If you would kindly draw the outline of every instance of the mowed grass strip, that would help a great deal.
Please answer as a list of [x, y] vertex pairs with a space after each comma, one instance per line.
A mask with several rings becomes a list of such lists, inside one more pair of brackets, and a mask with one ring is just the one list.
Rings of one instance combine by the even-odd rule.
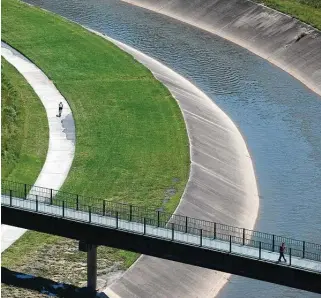
[[23, 53], [47, 74], [68, 101], [72, 109], [76, 124], [76, 151], [72, 168], [63, 190], [88, 196], [114, 199], [146, 206], [161, 206], [166, 189], [173, 186], [173, 178], [180, 180], [175, 186], [177, 192], [173, 200], [178, 202], [187, 181], [189, 169], [189, 150], [186, 129], [180, 109], [166, 88], [153, 77], [150, 71], [113, 45], [102, 38], [86, 31], [81, 27], [55, 15], [14, 0], [3, 0], [2, 5], [2, 39]]
[[49, 134], [48, 121], [46, 116], [46, 112], [40, 100], [23, 76], [10, 64], [3, 58], [1, 64], [1, 111], [2, 115], [1, 124], [1, 160], [2, 164], [1, 169], [1, 178], [20, 182], [34, 184], [40, 172], [45, 160], [49, 142]]
[[253, 0], [259, 3], [263, 3], [267, 6], [292, 16], [320, 30], [321, 30], [321, 0], [263, 0], [265, 1], [259, 0]]
[[[130, 56], [105, 40], [62, 18], [15, 0], [2, 0], [2, 38], [25, 55], [46, 73], [70, 104], [76, 124], [76, 148], [75, 157], [71, 170], [62, 190], [94, 198], [105, 198], [153, 208], [163, 207], [167, 212], [173, 212], [177, 205], [187, 182], [190, 164], [188, 139], [184, 121], [179, 107], [166, 88], [155, 79], [149, 71]], [[86, 255], [78, 251], [78, 246], [76, 241], [29, 231], [2, 255], [2, 264], [9, 269], [79, 286], [86, 281]], [[107, 282], [111, 275], [127, 268], [138, 258], [137, 254], [99, 246], [98, 257], [99, 277]], [[19, 296], [24, 297], [41, 297], [41, 294], [25, 289], [9, 286], [2, 284], [2, 294], [7, 297]], [[168, 200], [168, 195], [174, 188], [176, 193]]]

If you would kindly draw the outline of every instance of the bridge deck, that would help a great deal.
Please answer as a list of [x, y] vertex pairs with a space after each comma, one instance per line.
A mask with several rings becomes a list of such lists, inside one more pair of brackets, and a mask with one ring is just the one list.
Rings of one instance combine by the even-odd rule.
[[[241, 255], [248, 258], [256, 258], [268, 262], [273, 262], [277, 265], [284, 266], [286, 262], [278, 262], [278, 253], [243, 245], [232, 243], [203, 236], [186, 233], [168, 228], [158, 227], [147, 224], [140, 223], [103, 215], [81, 211], [60, 206], [51, 205], [42, 201], [27, 200], [13, 197], [11, 201], [9, 196], [2, 195], [2, 205], [10, 206], [28, 211], [43, 213], [57, 217], [62, 217], [73, 220], [81, 221], [95, 225], [103, 226], [107, 228], [116, 229], [116, 228], [134, 233], [144, 234], [148, 237], [155, 237], [163, 239], [202, 247], [204, 249], [216, 250]], [[311, 271], [321, 272], [321, 262], [291, 256], [291, 265], [289, 264], [290, 256], [286, 254], [287, 264], [289, 266], [296, 267]]]

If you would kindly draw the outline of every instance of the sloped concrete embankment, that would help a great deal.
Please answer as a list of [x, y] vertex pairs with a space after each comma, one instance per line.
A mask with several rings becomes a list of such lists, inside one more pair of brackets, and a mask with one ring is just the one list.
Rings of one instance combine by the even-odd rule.
[[[186, 123], [190, 142], [191, 158], [191, 170], [189, 179], [176, 213], [207, 220], [245, 227], [250, 229], [254, 226], [258, 211], [259, 201], [256, 181], [252, 162], [247, 148], [242, 136], [230, 118], [203, 93], [187, 80], [162, 64], [138, 51], [118, 41], [105, 37], [150, 69], [156, 78], [166, 86], [179, 103]], [[118, 280], [109, 287], [105, 292], [110, 298], [119, 297], [137, 297], [141, 298], [160, 297], [173, 298], [182, 297], [186, 298], [207, 297], [213, 298], [226, 282], [229, 275], [215, 271], [151, 257], [144, 255]]]
[[123, 0], [123, 1], [152, 10], [159, 13], [169, 16], [208, 31], [227, 39], [241, 46], [266, 59], [292, 75], [321, 96], [321, 32], [291, 17], [277, 11], [247, 0], [192, 0], [188, 1], [182, 0]]

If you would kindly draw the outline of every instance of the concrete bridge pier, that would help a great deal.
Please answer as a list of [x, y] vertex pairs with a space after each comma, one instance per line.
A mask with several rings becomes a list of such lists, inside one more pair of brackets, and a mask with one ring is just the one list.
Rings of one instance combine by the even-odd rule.
[[87, 287], [91, 290], [95, 291], [97, 287], [97, 245], [91, 244], [81, 241], [79, 243], [79, 250], [85, 252], [87, 252]]
[[87, 260], [87, 286], [89, 289], [96, 290], [97, 286], [97, 245], [89, 244], [88, 243]]

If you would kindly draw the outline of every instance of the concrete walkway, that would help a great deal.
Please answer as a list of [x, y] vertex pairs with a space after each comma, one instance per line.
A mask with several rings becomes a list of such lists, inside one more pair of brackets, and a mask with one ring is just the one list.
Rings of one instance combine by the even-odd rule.
[[[189, 180], [182, 198], [175, 213], [197, 218], [224, 223], [236, 226], [242, 226], [249, 229], [253, 229], [258, 212], [259, 200], [257, 186], [252, 162], [245, 143], [238, 129], [227, 115], [213, 103], [211, 99], [184, 78], [162, 64], [138, 51], [122, 43], [95, 32], [109, 40], [128, 53], [151, 70], [155, 77], [165, 85], [176, 99], [179, 104], [186, 122], [190, 142], [191, 158], [191, 170]], [[213, 298], [226, 282], [229, 275], [214, 271], [147, 256], [140, 257], [122, 277], [104, 291], [110, 297], [148, 298], [153, 297], [182, 297], [186, 298], [209, 297]]]
[[[75, 147], [75, 128], [74, 121], [71, 110], [67, 102], [44, 73], [31, 62], [19, 53], [1, 41], [1, 55], [21, 73], [31, 86], [40, 99], [44, 106], [47, 114], [49, 129], [49, 145], [46, 160], [40, 173], [34, 185], [58, 190], [63, 184], [68, 174], [74, 157]], [[5, 225], [1, 225], [1, 253], [5, 250], [26, 232], [26, 230]], [[63, 102], [63, 112], [60, 118], [56, 116], [58, 113], [58, 106], [59, 102]], [[48, 143], [48, 140], [43, 141]]]

